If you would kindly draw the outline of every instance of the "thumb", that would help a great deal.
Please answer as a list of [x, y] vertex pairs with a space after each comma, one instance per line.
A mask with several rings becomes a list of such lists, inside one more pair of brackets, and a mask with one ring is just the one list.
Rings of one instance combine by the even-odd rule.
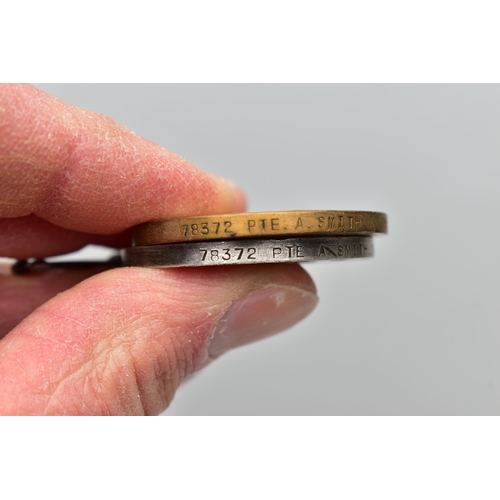
[[167, 407], [182, 379], [208, 363], [210, 359], [229, 349], [284, 330], [305, 317], [317, 304], [314, 283], [299, 265], [280, 264], [197, 269], [185, 268], [164, 270], [132, 268], [115, 269], [92, 277], [54, 298], [32, 313], [0, 342], [0, 414], [157, 414]]

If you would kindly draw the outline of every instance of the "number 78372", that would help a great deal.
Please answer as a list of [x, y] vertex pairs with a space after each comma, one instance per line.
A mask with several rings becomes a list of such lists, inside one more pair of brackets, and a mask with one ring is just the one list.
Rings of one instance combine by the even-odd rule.
[[201, 249], [198, 251], [202, 254], [201, 261], [209, 260], [212, 261], [225, 260], [223, 261], [236, 260], [256, 260], [255, 253], [256, 255], [256, 248], [251, 247], [246, 249], [244, 248], [236, 248], [232, 249], [226, 248], [218, 250], [219, 249]]

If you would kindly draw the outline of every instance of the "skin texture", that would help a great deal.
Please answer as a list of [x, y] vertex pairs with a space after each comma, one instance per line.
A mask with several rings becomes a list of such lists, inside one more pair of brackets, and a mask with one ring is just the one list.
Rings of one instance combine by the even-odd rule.
[[[8, 266], [0, 266], [0, 413], [7, 414], [127, 415], [157, 414], [167, 407], [182, 380], [227, 350], [282, 331], [306, 316], [316, 305], [315, 287], [309, 276], [297, 265], [257, 265], [220, 268], [196, 268], [159, 270], [133, 268], [42, 271], [20, 276], [10, 275]], [[0, 85], [0, 256], [20, 259], [64, 254], [94, 243], [120, 248], [129, 245], [131, 225], [162, 218], [244, 211], [246, 201], [241, 191], [225, 181], [204, 172], [178, 156], [138, 136], [103, 115], [75, 108], [29, 85]]]

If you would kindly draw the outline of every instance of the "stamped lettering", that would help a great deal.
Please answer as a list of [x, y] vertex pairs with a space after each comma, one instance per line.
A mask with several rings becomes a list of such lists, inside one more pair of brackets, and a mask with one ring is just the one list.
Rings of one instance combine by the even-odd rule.
[[318, 257], [325, 257], [329, 255], [340, 258], [350, 258], [365, 255], [365, 251], [369, 249], [363, 244], [362, 243], [358, 244], [342, 244], [331, 247], [326, 245], [320, 244], [318, 251]]
[[[341, 260], [372, 256], [373, 252], [371, 237], [358, 235], [352, 236], [340, 235], [342, 236], [311, 236], [307, 237], [278, 239], [264, 238], [245, 239], [219, 242], [197, 243], [181, 243], [164, 245], [164, 249], [158, 245], [144, 246], [133, 246], [127, 250], [124, 258], [128, 265], [136, 265], [148, 267], [164, 267], [192, 265], [223, 265], [227, 264], [276, 263], [321, 260]], [[188, 226], [188, 231], [204, 231], [204, 225], [200, 222], [194, 227]], [[351, 224], [346, 214], [344, 224]], [[271, 227], [270, 218], [268, 222], [267, 229]], [[257, 218], [257, 228], [260, 223]], [[351, 219], [354, 227], [355, 220]]]
[[335, 257], [337, 257], [337, 255], [332, 249], [325, 245], [321, 244], [319, 248], [318, 256], [322, 257], [328, 255], [332, 255]]
[[236, 247], [237, 248], [209, 249], [211, 248], [203, 249], [199, 249], [200, 255], [201, 253], [200, 260], [203, 261], [208, 261], [215, 262], [219, 260], [227, 261], [234, 260], [238, 261], [243, 259], [250, 260], [256, 260], [257, 248], [253, 247], [248, 248]]
[[[311, 210], [303, 211], [265, 212], [190, 217], [160, 221], [155, 221], [137, 226], [133, 233], [134, 244], [138, 246], [187, 241], [210, 241], [257, 236], [304, 236], [337, 234], [380, 233], [387, 233], [387, 220], [385, 214], [377, 212], [324, 210], [317, 211]], [[281, 258], [285, 258], [287, 250], [283, 248]]]

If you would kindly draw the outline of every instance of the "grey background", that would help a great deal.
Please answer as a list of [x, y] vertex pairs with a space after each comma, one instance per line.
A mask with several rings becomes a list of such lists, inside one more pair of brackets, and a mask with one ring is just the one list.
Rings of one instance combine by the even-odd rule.
[[317, 285], [321, 301], [313, 314], [288, 332], [228, 353], [182, 386], [166, 415], [229, 415], [470, 414], [500, 414], [499, 263], [500, 237], [496, 228], [500, 214], [499, 189], [500, 87], [496, 85], [88, 85], [38, 84], [43, 89], [75, 105], [105, 113], [137, 132], [186, 158], [205, 170], [234, 180], [247, 190], [251, 211], [303, 209], [364, 209], [388, 212], [390, 234], [376, 238], [376, 258], [363, 261], [306, 264]]

